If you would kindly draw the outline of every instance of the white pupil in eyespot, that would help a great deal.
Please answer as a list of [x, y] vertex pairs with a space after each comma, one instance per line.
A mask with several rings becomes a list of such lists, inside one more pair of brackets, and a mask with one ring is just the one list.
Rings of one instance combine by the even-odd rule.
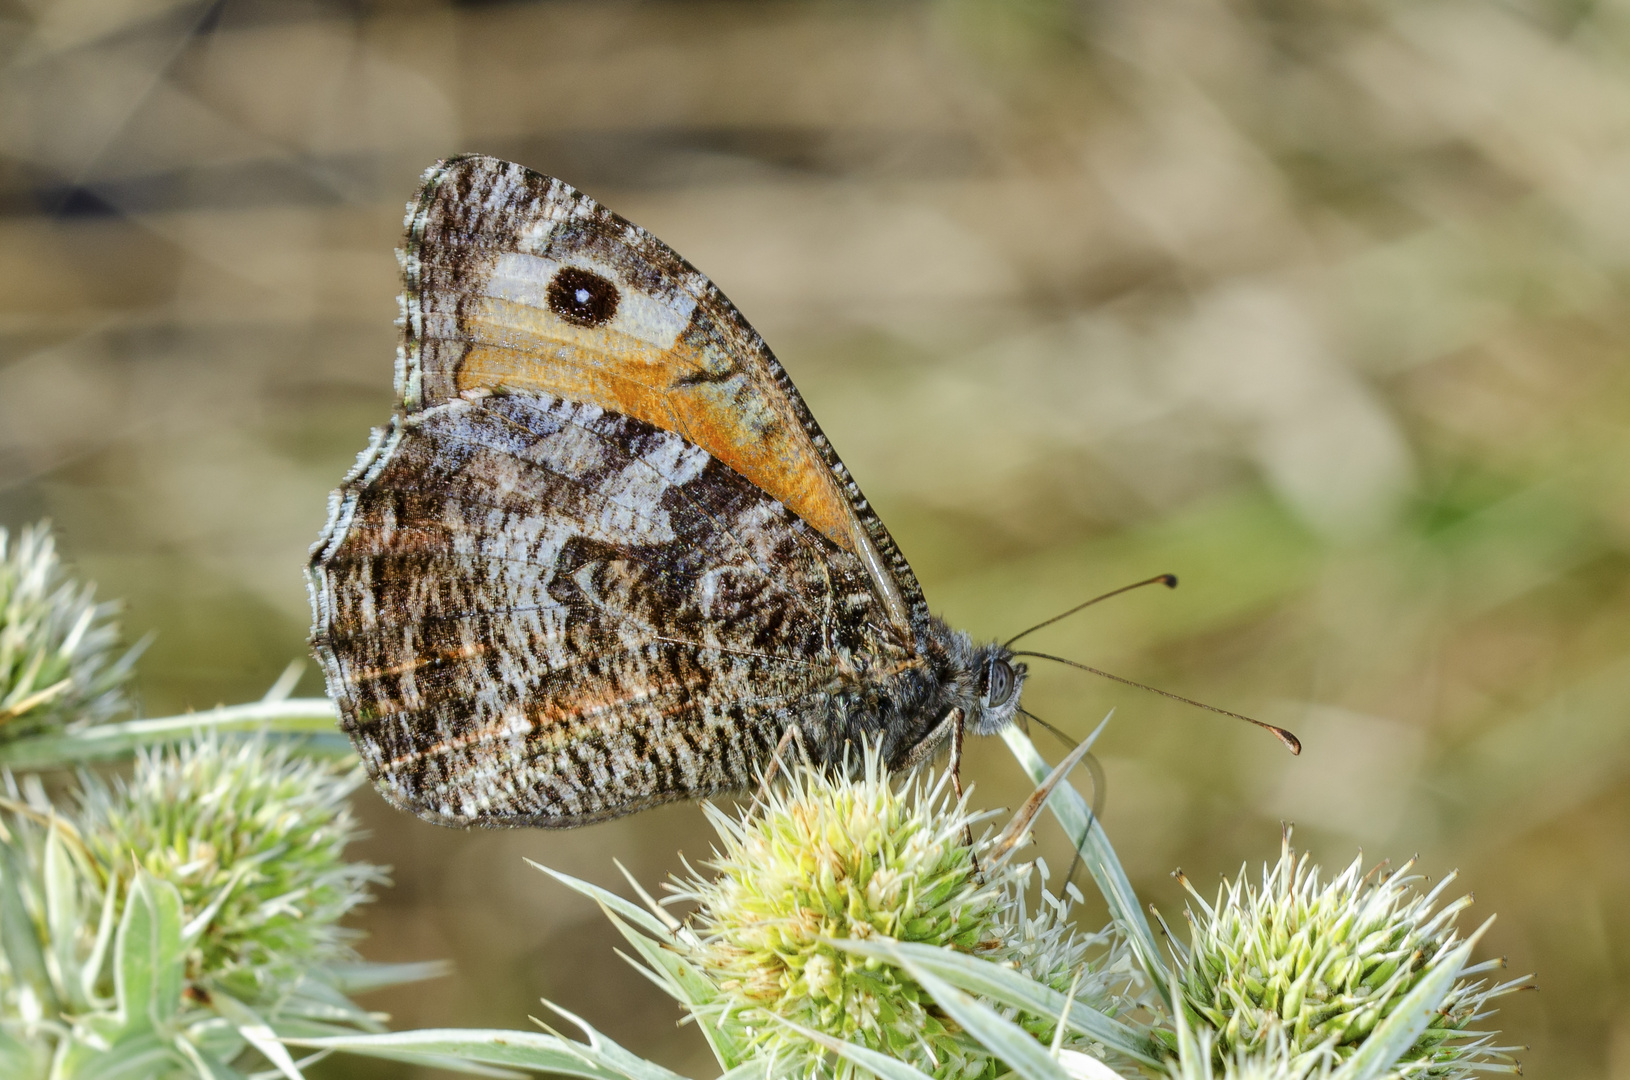
[[584, 288], [578, 288], [575, 292], [575, 298], [578, 303], [585, 304], [590, 300], [590, 292]]

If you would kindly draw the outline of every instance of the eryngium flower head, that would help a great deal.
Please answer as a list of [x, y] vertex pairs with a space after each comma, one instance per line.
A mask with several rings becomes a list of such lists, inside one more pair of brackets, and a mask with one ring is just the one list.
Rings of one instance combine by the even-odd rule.
[[[838, 949], [835, 939], [890, 940], [943, 946], [1006, 964], [1051, 987], [1112, 1014], [1121, 1004], [1115, 993], [1126, 973], [1118, 937], [1079, 934], [1068, 919], [1069, 902], [1043, 892], [1033, 915], [1024, 900], [1033, 867], [975, 857], [989, 850], [988, 838], [969, 848], [964, 836], [983, 819], [951, 796], [947, 775], [932, 785], [922, 778], [892, 779], [869, 750], [858, 776], [847, 778], [806, 764], [792, 768], [787, 786], [764, 794], [762, 808], [733, 818], [709, 804], [706, 809], [720, 837], [709, 881], [695, 875], [675, 888], [676, 897], [697, 903], [690, 957], [717, 987], [715, 1017], [763, 1055], [809, 1077], [849, 1076], [854, 1070], [776, 1018], [889, 1054], [940, 1078], [976, 1078], [1008, 1071], [938, 1009], [931, 996], [902, 969]], [[1052, 1038], [1054, 1019], [1000, 1010], [1041, 1039]]]
[[[1361, 856], [1328, 883], [1321, 883], [1319, 869], [1293, 851], [1287, 831], [1278, 864], [1264, 868], [1260, 889], [1244, 875], [1223, 883], [1213, 906], [1183, 881], [1201, 910], [1188, 910], [1193, 945], [1184, 957], [1177, 989], [1198, 1018], [1209, 1025], [1211, 1042], [1224, 1060], [1245, 1061], [1283, 1036], [1290, 1057], [1329, 1050], [1340, 1060], [1351, 1055], [1421, 979], [1450, 957], [1459, 938], [1454, 919], [1472, 900], [1467, 896], [1435, 909], [1456, 875], [1452, 873], [1423, 894], [1412, 860], [1393, 873], [1363, 872]], [[1517, 988], [1525, 979], [1498, 985], [1466, 978], [1504, 965], [1496, 960], [1467, 967], [1441, 1004], [1428, 1029], [1399, 1060], [1396, 1071], [1411, 1078], [1462, 1078], [1479, 1071], [1517, 1071], [1508, 1047], [1493, 1047], [1494, 1033], [1475, 1029], [1490, 999]]]
[[138, 868], [178, 887], [187, 920], [208, 919], [188, 963], [188, 978], [220, 986], [237, 996], [263, 1000], [315, 967], [352, 958], [348, 943], [354, 935], [336, 924], [350, 909], [369, 899], [369, 885], [385, 881], [381, 867], [345, 861], [342, 852], [360, 831], [346, 799], [363, 781], [362, 768], [302, 757], [259, 740], [230, 741], [202, 738], [181, 747], [140, 754], [130, 780], [108, 784], [91, 774], [83, 777], [79, 825], [88, 850], [127, 884]]
[[94, 603], [94, 586], [76, 582], [67, 574], [57, 556], [53, 537], [44, 525], [34, 525], [13, 536], [0, 527], [0, 736], [16, 737], [70, 721], [97, 723], [127, 710], [126, 685], [141, 645], [118, 656], [119, 636], [115, 603]]

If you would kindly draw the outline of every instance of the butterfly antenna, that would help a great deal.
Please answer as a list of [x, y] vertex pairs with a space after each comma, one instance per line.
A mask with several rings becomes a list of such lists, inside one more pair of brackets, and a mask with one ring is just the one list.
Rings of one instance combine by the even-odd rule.
[[1059, 729], [1020, 706], [1018, 712], [1032, 722], [1037, 724], [1050, 733], [1071, 751], [1078, 745], [1078, 741], [1071, 738]]
[[1067, 659], [1049, 654], [1031, 651], [1016, 651], [1011, 655], [1033, 657], [1053, 661], [1082, 670], [1119, 683], [1147, 691], [1208, 711], [1241, 720], [1269, 731], [1294, 755], [1299, 755], [1302, 748], [1300, 740], [1288, 730], [1248, 716], [1217, 707]]
[[[1084, 829], [1080, 836], [1072, 839], [1073, 858], [1065, 878], [1066, 887], [1072, 880], [1081, 863], [1081, 849], [1094, 822], [1100, 820], [1106, 799], [1107, 788], [1105, 775], [1101, 764], [1094, 754], [1088, 753], [1082, 761], [1088, 770], [1093, 787], [1093, 795], [1090, 816]], [[1038, 716], [1021, 707], [1019, 713], [1044, 728], [1073, 750], [1079, 744]]]
[[1113, 597], [1148, 585], [1163, 584], [1170, 588], [1175, 588], [1178, 583], [1177, 575], [1168, 573], [1118, 588], [1091, 599], [1014, 635], [1002, 644], [1002, 648], [1008, 648], [1014, 642], [1034, 632], [1064, 619], [1088, 607]]

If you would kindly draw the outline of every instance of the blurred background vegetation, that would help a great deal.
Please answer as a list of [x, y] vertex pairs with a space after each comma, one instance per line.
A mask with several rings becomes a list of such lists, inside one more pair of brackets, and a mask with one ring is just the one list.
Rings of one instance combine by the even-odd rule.
[[[299, 572], [331, 488], [389, 409], [400, 213], [424, 166], [454, 151], [497, 153], [566, 179], [654, 232], [712, 276], [770, 341], [908, 555], [938, 611], [982, 637], [1003, 636], [1093, 593], [1168, 570], [1184, 585], [1125, 597], [1036, 636], [1034, 645], [1294, 728], [1308, 747], [1296, 761], [1260, 732], [1047, 664], [1033, 673], [1029, 706], [1076, 735], [1115, 706], [1105, 743], [1109, 831], [1143, 894], [1175, 917], [1179, 865], [1200, 885], [1276, 854], [1280, 820], [1325, 864], [1417, 853], [1433, 874], [1456, 868], [1496, 926], [1485, 942], [1543, 985], [1506, 1006], [1501, 1022], [1537, 1076], [1630, 1077], [1630, 50], [1630, 5], [1588, 0], [1047, 0], [443, 3], [433, 0], [0, 0], [0, 525], [51, 517], [80, 572], [127, 602], [126, 628], [158, 633], [139, 680], [149, 716], [257, 697], [304, 647], [308, 614]], [[457, 833], [416, 822], [364, 794], [358, 808], [374, 832], [358, 854], [394, 865], [396, 884], [357, 920], [370, 959], [454, 959], [455, 976], [371, 999], [401, 1026], [523, 1026], [546, 994], [640, 1051], [706, 1073], [706, 1050], [656, 990], [610, 958], [614, 935], [591, 905], [526, 867], [523, 856], [615, 886], [614, 855], [648, 882], [707, 851], [701, 812], [684, 805], [570, 833]], [[995, 742], [972, 746], [979, 800], [1014, 806], [1024, 781]], [[400, 1075], [336, 1061], [329, 1076]], [[1042, 844], [1057, 871], [1068, 860], [1056, 834]]]

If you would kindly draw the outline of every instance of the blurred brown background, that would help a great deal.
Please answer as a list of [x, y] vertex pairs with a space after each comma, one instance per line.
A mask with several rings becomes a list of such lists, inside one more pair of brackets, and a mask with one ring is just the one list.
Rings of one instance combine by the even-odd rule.
[[[1109, 830], [1144, 895], [1177, 917], [1176, 865], [1201, 884], [1275, 854], [1282, 819], [1325, 865], [1418, 852], [1434, 877], [1458, 866], [1480, 916], [1501, 915], [1486, 945], [1542, 981], [1499, 1017], [1535, 1076], [1630, 1077], [1630, 378], [1630, 7], [1619, 1], [1151, 0], [820, 3], [9, 0], [0, 5], [0, 525], [51, 517], [80, 570], [128, 603], [126, 628], [159, 633], [141, 674], [148, 715], [257, 697], [304, 644], [308, 616], [299, 571], [331, 488], [390, 407], [399, 219], [423, 167], [452, 151], [487, 151], [563, 177], [659, 235], [713, 277], [771, 342], [905, 550], [939, 611], [980, 636], [1002, 636], [1098, 591], [1167, 570], [1184, 586], [1124, 598], [1037, 636], [1035, 645], [1294, 727], [1309, 748], [1295, 761], [1259, 732], [1051, 665], [1034, 673], [1028, 704], [1076, 735], [1116, 706], [1105, 742]], [[615, 856], [650, 884], [709, 846], [701, 813], [688, 805], [569, 833], [448, 833], [392, 813], [366, 793], [367, 857], [394, 864], [396, 882], [359, 921], [374, 959], [453, 958], [455, 977], [371, 999], [400, 1026], [525, 1026], [547, 994], [638, 1050], [705, 1077], [711, 1061], [668, 1004], [611, 952], [616, 941], [594, 908], [524, 865], [523, 855], [613, 885]], [[974, 746], [980, 800], [1014, 806], [1020, 778], [998, 743]], [[335, 1062], [326, 1076], [400, 1076], [398, 1069]]]

